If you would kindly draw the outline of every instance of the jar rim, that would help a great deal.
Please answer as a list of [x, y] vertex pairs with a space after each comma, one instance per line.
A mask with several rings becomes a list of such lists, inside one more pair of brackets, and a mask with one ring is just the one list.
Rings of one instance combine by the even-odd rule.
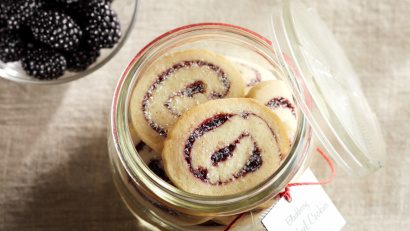
[[[206, 23], [190, 24], [169, 31], [157, 37], [140, 50], [127, 66], [118, 83], [114, 95], [111, 111], [111, 129], [114, 142], [120, 161], [130, 178], [135, 182], [141, 182], [145, 190], [154, 194], [159, 199], [166, 202], [173, 207], [186, 210], [194, 210], [196, 214], [209, 214], [230, 215], [249, 210], [277, 195], [289, 182], [296, 174], [299, 168], [306, 158], [307, 151], [306, 144], [309, 145], [311, 136], [311, 129], [302, 113], [298, 113], [298, 129], [290, 152], [283, 162], [273, 175], [257, 186], [241, 193], [223, 196], [206, 196], [189, 193], [179, 189], [165, 182], [151, 171], [141, 159], [135, 149], [130, 136], [128, 126], [128, 109], [130, 94], [134, 87], [136, 79], [134, 74], [141, 65], [141, 61], [152, 51], [153, 47], [179, 35], [201, 30], [202, 32], [219, 30], [241, 36], [251, 42], [255, 42], [271, 52], [273, 57], [274, 52], [271, 41], [251, 30], [239, 26], [223, 23], [218, 23], [208, 22]], [[298, 153], [303, 153], [303, 155], [295, 155]]]

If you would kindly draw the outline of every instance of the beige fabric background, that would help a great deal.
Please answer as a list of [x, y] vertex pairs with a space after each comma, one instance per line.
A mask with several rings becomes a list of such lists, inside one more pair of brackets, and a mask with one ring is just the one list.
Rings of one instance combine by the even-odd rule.
[[[72, 83], [56, 86], [36, 86], [22, 85], [0, 79], [0, 231], [69, 230], [136, 230], [133, 219], [122, 203], [115, 189], [110, 175], [106, 144], [106, 128], [113, 89], [125, 65], [142, 46], [161, 33], [174, 27], [189, 23], [205, 21], [224, 21], [251, 28], [269, 37], [270, 30], [268, 19], [274, 0], [165, 0], [161, 1], [143, 0], [140, 4], [140, 10], [136, 27], [126, 45], [112, 61], [90, 76]], [[410, 225], [410, 126], [408, 120], [410, 116], [410, 27], [409, 20], [410, 0], [314, 0], [314, 5], [345, 48], [362, 81], [364, 92], [380, 120], [388, 147], [386, 167], [372, 176], [359, 179], [349, 177], [343, 171], [338, 171], [336, 180], [325, 188], [347, 221], [346, 230], [407, 230]], [[319, 177], [326, 172], [317, 162], [316, 167]]]

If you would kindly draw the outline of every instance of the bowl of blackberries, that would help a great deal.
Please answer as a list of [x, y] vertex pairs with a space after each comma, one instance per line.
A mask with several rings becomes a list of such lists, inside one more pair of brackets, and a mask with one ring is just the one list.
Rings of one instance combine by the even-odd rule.
[[0, 0], [0, 77], [18, 82], [43, 84], [68, 82], [85, 76], [98, 69], [112, 58], [121, 48], [134, 24], [137, 10], [137, 0]]

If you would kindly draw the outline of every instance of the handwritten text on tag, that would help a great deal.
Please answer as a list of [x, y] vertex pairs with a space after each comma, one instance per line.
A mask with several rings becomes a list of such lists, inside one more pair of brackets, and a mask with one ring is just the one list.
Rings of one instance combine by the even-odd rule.
[[[313, 186], [291, 187], [292, 201], [289, 203], [283, 198], [275, 205], [272, 208], [262, 220], [263, 224], [268, 231], [280, 230], [283, 231], [340, 231], [345, 224], [345, 220], [339, 212], [326, 193], [320, 185]], [[316, 178], [309, 168], [298, 180], [298, 182], [317, 182]]]

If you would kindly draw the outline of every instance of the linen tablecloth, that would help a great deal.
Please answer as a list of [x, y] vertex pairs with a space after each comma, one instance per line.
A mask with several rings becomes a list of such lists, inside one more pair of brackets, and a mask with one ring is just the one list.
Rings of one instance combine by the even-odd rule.
[[[109, 167], [106, 143], [107, 123], [113, 91], [119, 77], [126, 65], [142, 46], [158, 35], [172, 28], [190, 23], [209, 21], [227, 22], [247, 27], [269, 37], [271, 32], [269, 18], [275, 0], [165, 0], [159, 1], [141, 0], [139, 9], [138, 22], [127, 43], [115, 58], [102, 68], [89, 76], [68, 84], [53, 86], [39, 86], [23, 85], [0, 79], [0, 231], [69, 230], [137, 230], [135, 221], [122, 202], [114, 187]], [[387, 146], [386, 166], [376, 173], [364, 178], [352, 178], [339, 168], [335, 181], [324, 187], [348, 223], [343, 230], [407, 230], [410, 225], [410, 122], [410, 28], [409, 24], [410, 0], [405, 0], [313, 0], [313, 5], [344, 47], [361, 80], [364, 92], [381, 123]], [[326, 177], [327, 170], [319, 159], [313, 166], [318, 177]]]

